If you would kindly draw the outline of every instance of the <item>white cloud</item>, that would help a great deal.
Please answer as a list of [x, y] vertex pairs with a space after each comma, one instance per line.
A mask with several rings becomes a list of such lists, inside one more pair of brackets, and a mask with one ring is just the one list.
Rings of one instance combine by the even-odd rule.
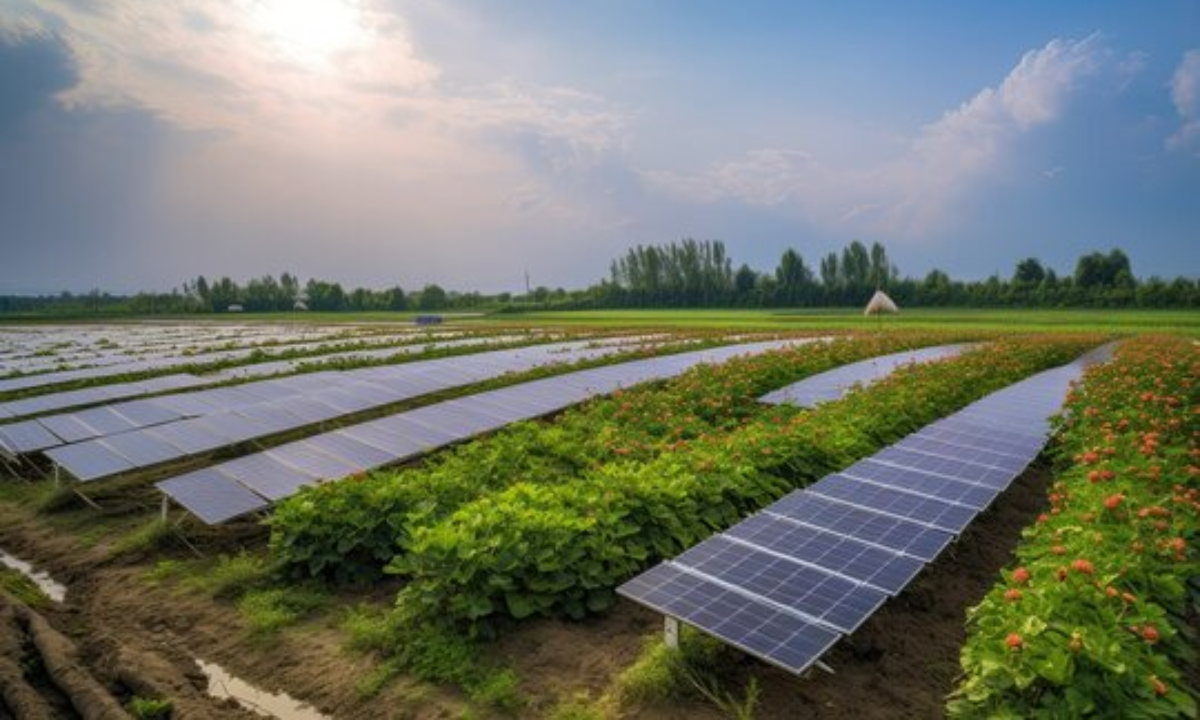
[[1200, 48], [1185, 52], [1173, 76], [1170, 86], [1172, 100], [1181, 119], [1181, 127], [1167, 139], [1167, 148], [1183, 152], [1192, 152], [1200, 158]]
[[890, 236], [918, 237], [952, 225], [954, 205], [972, 186], [997, 168], [1006, 152], [1027, 133], [1060, 118], [1076, 86], [1099, 69], [1106, 57], [1098, 33], [1081, 40], [1055, 39], [1040, 49], [1028, 51], [997, 87], [988, 87], [919, 132], [900, 155], [865, 170], [828, 166], [804, 151], [763, 149], [750, 152], [740, 159], [715, 164], [699, 175], [663, 171], [645, 172], [642, 176], [649, 186], [691, 202], [713, 202], [726, 199], [789, 210], [820, 224], [841, 230], [885, 233]]

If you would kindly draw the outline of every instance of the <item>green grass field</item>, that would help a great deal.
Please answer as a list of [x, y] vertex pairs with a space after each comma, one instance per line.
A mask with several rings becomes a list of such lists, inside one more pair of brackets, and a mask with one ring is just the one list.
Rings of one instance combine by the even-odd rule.
[[[1093, 331], [1115, 333], [1167, 332], [1200, 336], [1200, 310], [1156, 310], [936, 309], [912, 309], [880, 319], [863, 317], [859, 309], [778, 309], [735, 310], [715, 309], [557, 311], [517, 313], [444, 313], [447, 323], [511, 325], [570, 325], [616, 327], [667, 327], [783, 330], [792, 329], [971, 329], [1026, 331]], [[372, 312], [368, 313], [261, 313], [135, 317], [126, 316], [87, 318], [11, 318], [0, 315], [0, 324], [12, 322], [23, 323], [175, 321], [193, 322], [406, 323], [412, 323], [416, 313]]]

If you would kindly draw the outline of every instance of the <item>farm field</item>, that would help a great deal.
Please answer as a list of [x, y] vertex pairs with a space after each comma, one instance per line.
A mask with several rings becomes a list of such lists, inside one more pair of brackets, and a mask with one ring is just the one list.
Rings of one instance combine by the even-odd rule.
[[[1198, 497], [1196, 405], [1200, 320], [1194, 312], [914, 311], [875, 322], [850, 312], [694, 311], [522, 313], [454, 319], [421, 330], [391, 314], [240, 317], [230, 322], [24, 323], [0, 328], [0, 717], [326, 717], [763, 718], [1121, 714], [1194, 717]], [[705, 615], [700, 596], [733, 612], [771, 612], [770, 652]], [[666, 571], [721, 595], [658, 588], [649, 603], [628, 588]], [[758, 400], [798, 382], [821, 388], [825, 401], [810, 408]], [[871, 572], [825, 553], [803, 555], [820, 539], [882, 563]], [[791, 573], [770, 588], [738, 572], [754, 560]], [[715, 542], [744, 554], [727, 568], [695, 560]], [[809, 636], [835, 638], [802, 662], [779, 661]], [[665, 644], [662, 607], [681, 608], [677, 649]], [[845, 597], [829, 608], [806, 590], [821, 583]], [[788, 541], [738, 528], [789, 527]]]

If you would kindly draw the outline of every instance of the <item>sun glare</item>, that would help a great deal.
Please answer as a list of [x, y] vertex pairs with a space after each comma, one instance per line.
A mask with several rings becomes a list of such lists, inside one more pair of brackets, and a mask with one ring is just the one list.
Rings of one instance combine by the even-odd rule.
[[338, 52], [351, 48], [361, 40], [364, 30], [360, 24], [360, 13], [355, 3], [347, 0], [262, 0], [255, 5], [252, 16], [254, 24], [268, 40], [285, 52], [306, 63], [328, 62]]

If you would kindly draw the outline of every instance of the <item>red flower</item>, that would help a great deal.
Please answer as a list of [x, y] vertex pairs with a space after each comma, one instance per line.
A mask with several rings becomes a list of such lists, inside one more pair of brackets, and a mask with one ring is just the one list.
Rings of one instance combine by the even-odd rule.
[[1165, 683], [1164, 683], [1155, 676], [1151, 676], [1151, 684], [1156, 696], [1163, 696], [1167, 694], [1168, 688]]
[[1078, 572], [1089, 575], [1094, 573], [1094, 566], [1090, 561], [1083, 559], [1077, 559], [1072, 562], [1072, 569]]
[[1109, 510], [1114, 510], [1118, 508], [1124, 499], [1125, 495], [1118, 493], [1109, 496], [1104, 501], [1105, 507]]
[[1013, 588], [1006, 591], [1004, 595], [1005, 599], [1010, 602], [1016, 602], [1020, 600], [1022, 596], [1022, 594], [1020, 590]]
[[1159, 633], [1155, 627], [1151, 625], [1146, 625], [1141, 632], [1142, 637], [1147, 643], [1152, 644], [1156, 643], [1160, 638]]
[[1011, 633], [1006, 637], [1005, 643], [1007, 647], [1013, 650], [1019, 650], [1023, 645], [1023, 640], [1019, 634]]
[[1024, 584], [1028, 582], [1030, 578], [1030, 573], [1025, 567], [1019, 567], [1013, 571], [1012, 577], [1013, 581], [1019, 584]]

